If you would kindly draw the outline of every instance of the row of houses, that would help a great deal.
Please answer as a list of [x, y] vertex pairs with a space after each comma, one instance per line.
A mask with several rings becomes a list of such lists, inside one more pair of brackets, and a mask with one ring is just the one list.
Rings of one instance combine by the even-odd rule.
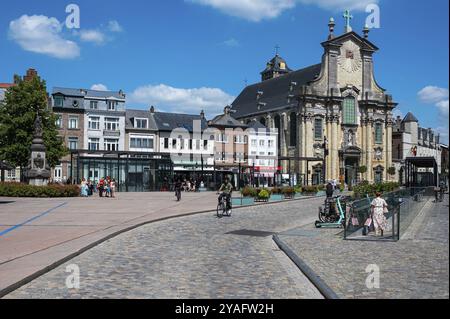
[[[198, 114], [184, 114], [161, 112], [152, 106], [145, 110], [126, 107], [126, 94], [122, 91], [101, 91], [82, 89], [55, 87], [49, 97], [49, 105], [57, 116], [57, 126], [61, 137], [69, 150], [69, 155], [61, 159], [60, 164], [52, 169], [53, 181], [63, 183], [78, 183], [83, 179], [95, 182], [102, 178], [109, 177], [116, 179], [121, 191], [150, 191], [168, 188], [175, 178], [202, 181], [205, 186], [213, 188], [220, 183], [225, 175], [231, 176], [236, 187], [241, 183], [249, 183], [249, 178], [258, 180], [267, 185], [273, 184], [277, 170], [277, 132], [268, 129], [259, 122], [243, 123], [233, 118], [230, 107], [225, 107], [224, 113], [208, 121], [203, 110]], [[20, 170], [9, 170], [5, 180], [20, 180]]]
[[78, 180], [83, 178], [95, 181], [102, 177], [109, 176], [118, 180], [120, 187], [127, 191], [137, 191], [156, 190], [167, 187], [175, 178], [202, 180], [205, 185], [213, 187], [222, 180], [224, 174], [232, 175], [236, 186], [253, 169], [252, 177], [266, 177], [266, 183], [272, 183], [276, 173], [277, 145], [277, 134], [256, 121], [248, 124], [241, 123], [232, 117], [230, 107], [224, 108], [224, 113], [208, 121], [203, 111], [198, 114], [184, 114], [160, 112], [153, 105], [147, 110], [126, 108], [126, 95], [121, 91], [116, 92], [63, 88], [53, 88], [51, 99], [53, 110], [58, 116], [58, 125], [60, 133], [71, 152], [54, 171], [55, 181]]
[[[49, 97], [49, 106], [58, 117], [57, 122], [59, 133], [70, 152], [52, 171], [53, 181], [79, 183], [83, 178], [95, 181], [107, 176], [117, 179], [120, 191], [144, 191], [165, 189], [176, 178], [202, 180], [206, 187], [215, 188], [225, 175], [232, 176], [235, 186], [250, 183], [272, 186], [284, 183], [296, 184], [323, 183], [333, 159], [322, 152], [316, 152], [308, 157], [294, 156], [286, 150], [286, 144], [292, 145], [288, 149], [293, 152], [298, 139], [303, 138], [293, 120], [288, 125], [275, 116], [266, 118], [242, 116], [239, 103], [241, 96], [230, 106], [226, 106], [223, 113], [209, 120], [203, 111], [198, 114], [182, 114], [162, 112], [151, 106], [147, 110], [137, 109], [127, 106], [126, 94], [122, 91], [102, 91], [55, 87]], [[395, 169], [395, 175], [387, 174], [386, 169], [374, 173], [374, 180], [380, 182], [384, 175], [387, 180], [397, 180], [403, 185], [410, 175], [408, 163], [415, 160], [429, 159], [435, 167], [422, 167], [415, 172], [415, 184], [435, 184], [437, 176], [448, 177], [448, 146], [441, 143], [439, 134], [432, 129], [420, 127], [418, 120], [411, 112], [403, 118], [397, 117], [392, 124], [392, 140], [386, 141], [392, 152], [389, 161]], [[381, 163], [387, 154], [381, 144], [376, 144], [377, 135], [375, 130], [372, 162]], [[315, 124], [313, 130], [316, 144], [306, 145], [315, 149], [326, 148], [326, 139], [323, 135], [323, 128], [318, 131]], [[344, 137], [343, 147], [358, 149], [359, 141], [351, 132]], [[11, 181], [20, 181], [20, 170], [8, 170], [4, 179]], [[0, 83], [0, 102], [6, 90], [15, 84]], [[298, 168], [299, 160], [306, 161], [307, 170], [300, 174]], [[24, 79], [37, 76], [37, 71], [29, 69]], [[264, 93], [260, 90], [255, 93], [256, 99]], [[341, 174], [351, 180], [351, 174]], [[264, 79], [267, 83], [276, 79]], [[248, 86], [243, 93], [253, 88]], [[344, 172], [352, 170], [346, 166]]]

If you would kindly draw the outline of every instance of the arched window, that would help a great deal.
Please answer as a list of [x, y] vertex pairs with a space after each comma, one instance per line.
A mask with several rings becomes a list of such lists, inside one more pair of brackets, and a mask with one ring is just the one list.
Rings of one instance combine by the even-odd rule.
[[295, 112], [294, 112], [290, 114], [290, 145], [291, 147], [295, 147], [297, 144], [297, 117]]
[[343, 107], [343, 124], [353, 125], [357, 124], [356, 107], [356, 101], [355, 97], [351, 96], [344, 98]]

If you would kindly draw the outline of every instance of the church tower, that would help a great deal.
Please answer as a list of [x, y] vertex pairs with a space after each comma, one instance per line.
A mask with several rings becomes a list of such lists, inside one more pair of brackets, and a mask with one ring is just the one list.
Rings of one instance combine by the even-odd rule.
[[269, 80], [275, 78], [276, 78], [289, 73], [293, 71], [287, 66], [287, 65], [286, 61], [277, 53], [275, 57], [267, 63], [266, 69], [262, 72], [261, 71], [262, 81], [264, 81]]

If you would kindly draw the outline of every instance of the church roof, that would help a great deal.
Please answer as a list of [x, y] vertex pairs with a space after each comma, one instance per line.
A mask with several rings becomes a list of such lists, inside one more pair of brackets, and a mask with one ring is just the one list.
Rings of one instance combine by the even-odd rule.
[[[291, 72], [285, 75], [255, 84], [245, 88], [232, 104], [232, 108], [235, 112], [234, 117], [239, 119], [247, 116], [270, 111], [289, 106], [288, 97], [294, 93], [291, 89], [295, 81], [294, 90], [312, 81], [320, 74], [321, 68], [321, 64], [317, 64], [295, 71]], [[290, 103], [295, 104], [294, 99]]]
[[410, 122], [417, 122], [417, 123], [419, 122], [417, 118], [416, 118], [410, 111], [403, 120], [403, 122], [407, 123]]

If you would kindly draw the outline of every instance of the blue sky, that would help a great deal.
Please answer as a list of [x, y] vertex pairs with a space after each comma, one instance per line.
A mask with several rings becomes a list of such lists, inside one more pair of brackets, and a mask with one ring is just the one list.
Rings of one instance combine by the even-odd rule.
[[375, 73], [377, 81], [392, 94], [399, 105], [398, 112], [405, 116], [408, 111], [413, 111], [425, 127], [434, 127], [448, 137], [448, 95], [449, 25], [447, 0], [430, 0], [426, 2], [399, 0], [392, 1], [380, 0], [181, 0], [150, 1], [86, 0], [73, 1], [80, 7], [80, 30], [69, 29], [64, 25], [67, 15], [65, 9], [71, 2], [49, 0], [33, 1], [18, 0], [1, 4], [0, 21], [0, 82], [10, 82], [14, 73], [23, 74], [28, 67], [35, 67], [48, 84], [49, 90], [55, 86], [71, 87], [121, 89], [128, 93], [129, 107], [146, 108], [152, 103], [160, 110], [198, 112], [203, 108], [211, 115], [219, 111], [244, 89], [245, 79], [249, 84], [259, 81], [259, 73], [274, 54], [276, 45], [280, 45], [280, 53], [293, 69], [319, 63], [323, 52], [320, 43], [326, 39], [328, 31], [327, 22], [332, 15], [337, 22], [336, 33], [342, 33], [344, 26], [342, 11], [347, 8], [353, 9], [352, 28], [359, 33], [363, 28], [367, 14], [364, 7], [369, 3], [378, 3], [381, 10], [381, 28], [371, 30], [370, 38], [380, 49], [375, 58]]

